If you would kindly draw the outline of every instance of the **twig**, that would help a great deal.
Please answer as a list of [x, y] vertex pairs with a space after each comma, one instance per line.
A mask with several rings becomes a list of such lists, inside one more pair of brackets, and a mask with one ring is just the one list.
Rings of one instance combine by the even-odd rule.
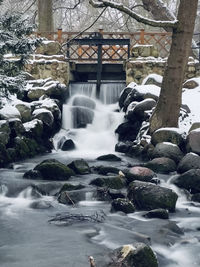
[[93, 23], [89, 25], [91, 26], [89, 26], [77, 34], [76, 36], [69, 40], [65, 43], [62, 45], [62, 47], [66, 45], [76, 38], [89, 29], [95, 24], [105, 11], [107, 7], [105, 7], [99, 15], [93, 22]]

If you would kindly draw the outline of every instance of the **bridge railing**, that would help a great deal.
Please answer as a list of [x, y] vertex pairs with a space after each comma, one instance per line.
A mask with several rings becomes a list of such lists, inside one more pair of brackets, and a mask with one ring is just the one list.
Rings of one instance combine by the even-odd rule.
[[[167, 57], [169, 53], [171, 42], [171, 33], [165, 32], [145, 32], [143, 29], [137, 32], [104, 32], [101, 28], [99, 31], [103, 38], [108, 39], [130, 39], [130, 45], [131, 47], [137, 44], [151, 44], [157, 47], [160, 57]], [[44, 34], [50, 39], [59, 41], [60, 43], [64, 43], [74, 38], [88, 38], [95, 32], [85, 32], [80, 34], [77, 32], [67, 32], [61, 31], [63, 30], [59, 28], [57, 32], [49, 32]], [[88, 59], [87, 54], [91, 55], [91, 54], [95, 55], [96, 48], [92, 48], [90, 52], [86, 47], [76, 47], [74, 51], [74, 55], [78, 56], [83, 55], [82, 59]], [[116, 57], [118, 53], [120, 55], [126, 52], [123, 47], [113, 46], [109, 48], [105, 48], [105, 56], [107, 52], [108, 57], [113, 53]], [[84, 49], [85, 53], [82, 53]], [[37, 34], [40, 35], [40, 33]]]

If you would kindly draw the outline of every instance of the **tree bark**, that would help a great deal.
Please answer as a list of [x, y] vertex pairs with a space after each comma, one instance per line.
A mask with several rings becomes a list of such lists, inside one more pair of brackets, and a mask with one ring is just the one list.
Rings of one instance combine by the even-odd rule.
[[43, 36], [49, 33], [54, 31], [53, 14], [52, 4], [52, 0], [38, 0], [38, 20], [39, 24], [38, 29], [39, 33]]
[[181, 0], [180, 3], [178, 13], [178, 27], [175, 29], [173, 29], [172, 39], [172, 43], [163, 79], [160, 96], [157, 104], [152, 116], [150, 120], [150, 133], [162, 127], [178, 127], [178, 122], [181, 104], [182, 88], [184, 77], [185, 71], [187, 64], [191, 46], [196, 15], [197, 9], [198, 0]]

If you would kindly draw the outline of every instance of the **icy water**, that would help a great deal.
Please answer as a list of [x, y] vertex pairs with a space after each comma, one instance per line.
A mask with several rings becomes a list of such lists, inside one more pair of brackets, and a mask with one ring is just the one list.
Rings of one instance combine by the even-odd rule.
[[[168, 267], [187, 267], [200, 266], [200, 205], [187, 201], [185, 194], [170, 183], [170, 175], [158, 175], [162, 186], [169, 187], [176, 191], [179, 195], [176, 212], [170, 214], [170, 220], [152, 219], [147, 219], [142, 216], [144, 212], [136, 212], [127, 216], [121, 213], [110, 213], [110, 202], [98, 201], [93, 197], [95, 188], [89, 185], [90, 181], [100, 175], [94, 174], [71, 177], [69, 182], [75, 184], [82, 183], [85, 187], [82, 201], [73, 207], [64, 205], [58, 203], [55, 194], [61, 189], [63, 182], [39, 181], [27, 180], [22, 178], [25, 171], [33, 168], [38, 163], [47, 158], [55, 158], [66, 164], [77, 158], [83, 158], [87, 160], [90, 166], [105, 165], [110, 165], [110, 163], [95, 161], [97, 155], [114, 152], [114, 145], [118, 139], [114, 133], [115, 126], [122, 121], [122, 114], [118, 112], [115, 104], [104, 95], [99, 102], [95, 97], [94, 87], [84, 89], [79, 85], [76, 93], [72, 88], [71, 96], [64, 107], [63, 130], [54, 138], [55, 146], [63, 135], [70, 136], [75, 142], [77, 149], [71, 152], [54, 151], [49, 154], [14, 164], [11, 169], [1, 169], [0, 176], [0, 267], [89, 267], [88, 256], [92, 255], [95, 259], [98, 267], [104, 267], [108, 259], [107, 255], [109, 251], [125, 244], [130, 244], [134, 242], [144, 242], [150, 245], [156, 253], [159, 261], [159, 266]], [[105, 221], [101, 223], [81, 222], [71, 225], [65, 225], [50, 223], [49, 220], [58, 213], [68, 212], [76, 214], [93, 215], [97, 212], [101, 214], [103, 210], [105, 216]], [[126, 157], [118, 153], [123, 162], [116, 162], [111, 165], [121, 169], [136, 164], [139, 160]], [[73, 115], [74, 107], [79, 107], [74, 111], [88, 109], [80, 121], [78, 117]], [[85, 124], [85, 128], [77, 128], [78, 123]], [[179, 230], [171, 223], [176, 223], [180, 228]], [[87, 120], [92, 120], [91, 124]]]

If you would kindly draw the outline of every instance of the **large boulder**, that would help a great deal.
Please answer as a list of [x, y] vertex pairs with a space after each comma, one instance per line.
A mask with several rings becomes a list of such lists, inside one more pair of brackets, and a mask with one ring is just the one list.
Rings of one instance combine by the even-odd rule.
[[76, 174], [84, 175], [85, 174], [89, 174], [91, 172], [90, 169], [89, 165], [88, 164], [85, 160], [81, 159], [79, 160], [75, 160], [73, 161], [69, 164], [68, 165], [69, 168], [73, 170]]
[[133, 141], [135, 140], [139, 130], [141, 126], [141, 122], [137, 121], [133, 122], [135, 123], [131, 122], [125, 122], [119, 125], [115, 131], [119, 136], [119, 141]]
[[132, 88], [131, 87], [128, 87], [124, 88], [120, 95], [119, 100], [119, 105], [121, 109], [122, 109], [124, 105], [124, 101], [125, 101], [128, 95], [132, 90]]
[[[142, 121], [148, 118], [148, 113], [146, 112], [152, 110], [153, 106], [154, 108], [156, 104], [156, 101], [153, 99], [149, 98], [142, 101], [135, 105], [132, 109], [128, 107], [127, 112], [127, 116], [126, 114], [127, 119], [134, 122], [135, 120], [139, 120]], [[131, 105], [130, 103], [129, 107]]]
[[154, 145], [155, 145], [159, 143], [165, 142], [169, 142], [177, 145], [178, 146], [182, 146], [184, 142], [184, 140], [182, 136], [182, 134], [179, 128], [163, 128], [156, 130], [153, 134], [151, 139], [151, 143]]
[[17, 158], [18, 159], [24, 159], [31, 156], [30, 154], [30, 150], [26, 142], [26, 138], [24, 137], [15, 137], [13, 140], [13, 146], [16, 152]]
[[43, 123], [42, 121], [38, 119], [34, 119], [34, 120], [27, 122], [23, 124], [27, 135], [28, 136], [32, 138], [36, 138], [34, 139], [39, 140], [41, 137], [43, 133]]
[[163, 78], [162, 76], [154, 73], [155, 74], [150, 74], [143, 80], [142, 84], [147, 85], [155, 85], [161, 87], [162, 82]]
[[7, 148], [6, 150], [6, 146], [0, 142], [0, 168], [4, 167], [9, 163], [11, 158], [10, 157]]
[[168, 173], [176, 171], [176, 165], [175, 161], [169, 158], [163, 157], [159, 157], [161, 158], [155, 158], [152, 160], [144, 164], [145, 167], [149, 168], [155, 172], [158, 173], [168, 174]]
[[134, 181], [129, 185], [128, 192], [128, 198], [133, 202], [136, 207], [137, 208], [143, 210], [149, 210], [156, 209], [160, 208], [167, 209], [172, 212], [176, 211], [175, 210], [176, 202], [178, 197], [177, 194], [170, 189], [166, 188], [150, 183], [138, 181]]
[[73, 191], [63, 191], [59, 194], [58, 198], [58, 202], [66, 205], [73, 205], [81, 201], [85, 200], [86, 196], [86, 191], [84, 190], [77, 190]]
[[45, 126], [48, 126], [46, 127], [51, 128], [53, 124], [54, 120], [54, 118], [52, 112], [44, 108], [42, 108], [34, 110], [33, 114], [33, 118], [36, 119], [41, 120]]
[[94, 171], [98, 173], [98, 174], [105, 175], [109, 174], [110, 173], [114, 174], [118, 174], [120, 170], [121, 169], [115, 168], [117, 167], [107, 166], [101, 166], [103, 165], [95, 167], [94, 166]]
[[190, 152], [191, 153], [187, 153], [182, 159], [179, 163], [178, 166], [177, 170], [179, 173], [183, 173], [191, 169], [200, 169], [200, 156], [194, 153]]
[[154, 253], [151, 248], [147, 245], [143, 243], [135, 243], [132, 245], [125, 245], [113, 251], [111, 255], [110, 254], [111, 262], [105, 267], [154, 267], [158, 267], [158, 264], [157, 259]]
[[91, 181], [90, 184], [93, 185], [100, 187], [105, 187], [115, 189], [121, 189], [125, 187], [126, 183], [125, 179], [122, 178], [118, 176], [110, 177], [109, 176], [105, 178], [97, 178]]
[[176, 177], [173, 181], [174, 184], [181, 188], [183, 188], [189, 191], [194, 194], [196, 193], [200, 193], [200, 169], [191, 169], [186, 172]]
[[184, 156], [183, 153], [177, 145], [167, 142], [161, 142], [163, 143], [158, 143], [155, 147], [155, 148], [152, 153], [152, 158], [165, 157], [173, 159], [177, 164], [183, 157]]
[[135, 208], [132, 202], [129, 200], [122, 198], [118, 198], [114, 200], [113, 200], [111, 204], [111, 210], [112, 212], [121, 211], [127, 214], [129, 213], [133, 213], [135, 210]]
[[200, 141], [199, 143], [200, 137], [200, 128], [197, 128], [197, 129], [190, 131], [187, 137], [187, 151], [190, 152], [190, 151], [195, 153], [200, 154]]
[[131, 181], [137, 180], [141, 181], [150, 182], [155, 175], [155, 174], [151, 169], [144, 167], [137, 166], [130, 168], [128, 172], [126, 173], [126, 177], [128, 181], [128, 183], [133, 182]]
[[0, 120], [0, 143], [1, 143], [6, 146], [8, 144], [10, 137], [11, 130], [10, 129], [9, 124], [7, 120]]
[[50, 160], [45, 160], [43, 161], [34, 168], [34, 170], [36, 170], [40, 172], [43, 178], [43, 179], [52, 180], [67, 180], [75, 173], [70, 168], [58, 161], [54, 159], [48, 159]]

